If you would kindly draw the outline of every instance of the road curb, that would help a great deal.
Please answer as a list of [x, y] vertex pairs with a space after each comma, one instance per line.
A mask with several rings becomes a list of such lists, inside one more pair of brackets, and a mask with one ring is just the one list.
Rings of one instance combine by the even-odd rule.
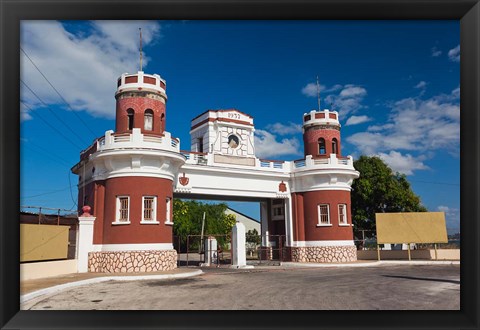
[[302, 263], [286, 262], [282, 262], [281, 265], [290, 268], [300, 268], [311, 267], [315, 268], [330, 267], [373, 267], [383, 265], [460, 265], [460, 261], [427, 261], [417, 260], [413, 261], [391, 260], [380, 260], [382, 261], [377, 261], [357, 263], [343, 264], [329, 263]]
[[202, 270], [197, 270], [192, 272], [177, 274], [166, 274], [150, 275], [128, 276], [111, 276], [99, 277], [67, 283], [46, 288], [31, 292], [20, 296], [20, 303], [22, 304], [27, 302], [33, 299], [44, 295], [48, 295], [54, 293], [67, 289], [79, 286], [90, 284], [94, 284], [98, 283], [112, 280], [117, 281], [124, 281], [147, 280], [159, 280], [177, 278], [185, 278], [200, 275], [204, 273]]

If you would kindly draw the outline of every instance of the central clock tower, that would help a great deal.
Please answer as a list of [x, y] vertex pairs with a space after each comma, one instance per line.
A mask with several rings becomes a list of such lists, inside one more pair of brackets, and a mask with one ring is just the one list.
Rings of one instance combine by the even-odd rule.
[[235, 109], [229, 109], [225, 110], [209, 110], [196, 117], [192, 120], [190, 133], [191, 137], [191, 150], [200, 153], [213, 153], [216, 162], [232, 163], [240, 163], [243, 165], [255, 164], [254, 132], [253, 119], [252, 117]]

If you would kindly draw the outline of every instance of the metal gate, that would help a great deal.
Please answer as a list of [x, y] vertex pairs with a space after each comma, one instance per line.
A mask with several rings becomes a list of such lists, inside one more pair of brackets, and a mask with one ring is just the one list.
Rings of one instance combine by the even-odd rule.
[[246, 248], [247, 264], [270, 265], [279, 265], [283, 261], [288, 261], [289, 256], [286, 245], [286, 235], [246, 235]]
[[[231, 245], [231, 234], [227, 234], [225, 235], [188, 235], [185, 237], [174, 236], [174, 247], [177, 251], [177, 265], [180, 266], [192, 267], [205, 266], [207, 260], [211, 261], [207, 266], [214, 267], [229, 266], [232, 264]], [[212, 247], [211, 240], [208, 239], [209, 237], [214, 238], [217, 243], [217, 248]]]

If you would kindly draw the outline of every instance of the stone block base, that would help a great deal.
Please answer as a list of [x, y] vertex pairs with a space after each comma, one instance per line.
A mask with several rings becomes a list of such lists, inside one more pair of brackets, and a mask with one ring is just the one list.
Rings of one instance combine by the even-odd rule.
[[88, 268], [89, 272], [120, 273], [145, 272], [167, 271], [177, 268], [177, 252], [174, 250], [152, 250], [150, 251], [116, 251], [112, 252], [108, 251], [96, 252], [90, 252], [88, 255]]
[[324, 263], [347, 262], [357, 261], [357, 251], [355, 246], [319, 246], [317, 247], [289, 247], [290, 251], [291, 261], [294, 262], [303, 262]]

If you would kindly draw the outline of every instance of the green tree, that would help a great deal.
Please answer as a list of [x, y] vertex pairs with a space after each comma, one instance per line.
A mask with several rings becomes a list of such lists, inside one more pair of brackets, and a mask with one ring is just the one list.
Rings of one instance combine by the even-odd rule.
[[[396, 173], [378, 157], [361, 156], [354, 164], [355, 169], [360, 172], [360, 177], [353, 182], [352, 187], [351, 199], [352, 211], [352, 219], [356, 230], [360, 229], [371, 230], [375, 230], [375, 213], [392, 212], [424, 212], [428, 210], [422, 205], [419, 197], [412, 190], [409, 182], [404, 174]], [[374, 232], [368, 232], [366, 236], [371, 237]]]
[[252, 230], [248, 230], [245, 236], [246, 236], [246, 249], [250, 256], [253, 256], [253, 253], [257, 250], [257, 246], [260, 245], [261, 241], [261, 237], [256, 229], [255, 228]]
[[[173, 208], [173, 216], [174, 222], [173, 229], [174, 235], [179, 236], [182, 243], [186, 241], [187, 235], [200, 235], [201, 233], [203, 215], [205, 211], [205, 220], [204, 235], [225, 235], [229, 234], [236, 221], [235, 215], [231, 214], [225, 214], [227, 207], [226, 203], [212, 204], [203, 203], [193, 200], [186, 201], [178, 199], [174, 199]], [[225, 239], [217, 238], [219, 244], [223, 245], [227, 242]]]

